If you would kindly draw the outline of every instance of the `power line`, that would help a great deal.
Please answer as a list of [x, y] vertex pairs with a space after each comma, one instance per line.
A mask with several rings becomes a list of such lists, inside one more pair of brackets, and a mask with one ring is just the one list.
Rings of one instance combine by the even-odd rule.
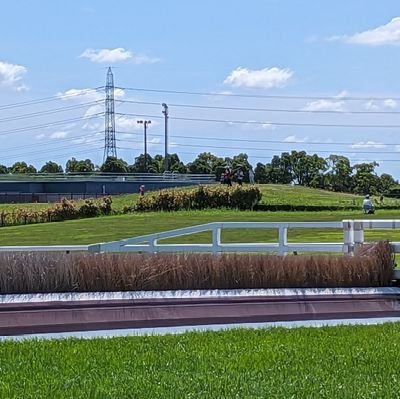
[[62, 112], [83, 108], [89, 106], [96, 105], [104, 102], [104, 100], [100, 100], [98, 101], [94, 101], [76, 105], [74, 105], [63, 107], [56, 108], [48, 110], [34, 112], [5, 118], [0, 119], [0, 122], [6, 122], [27, 119], [34, 117], [53, 114], [60, 112]]
[[[24, 153], [11, 156], [10, 156], [5, 159], [16, 159], [22, 157], [28, 156], [33, 154], [37, 154], [37, 153], [36, 149], [35, 151], [26, 152]], [[51, 156], [55, 156], [54, 155], [53, 151], [55, 151], [67, 149], [71, 150], [71, 146], [69, 145], [65, 146], [64, 146], [53, 148], [52, 151]], [[97, 139], [99, 140], [95, 140], [90, 144], [94, 143], [95, 144], [102, 141], [102, 139]], [[87, 147], [86, 150], [87, 152]]]
[[20, 102], [8, 104], [0, 105], [0, 110], [13, 108], [32, 105], [51, 101], [67, 99], [73, 97], [75, 97], [88, 94], [95, 91], [96, 92], [104, 88], [104, 86], [94, 88], [82, 90], [76, 93], [65, 94], [61, 94], [53, 96], [47, 97], [31, 100]]
[[[212, 92], [204, 92], [181, 90], [150, 89], [148, 88], [120, 87], [115, 87], [123, 90], [130, 91], [154, 93], [175, 94], [195, 95], [202, 96], [211, 96], [234, 97], [252, 98], [273, 99], [284, 99], [307, 100], [325, 100], [348, 101], [365, 101], [372, 100], [379, 101], [388, 99], [388, 97], [378, 97], [366, 96], [362, 97], [352, 96], [313, 96], [291, 95], [267, 95], [247, 94]], [[390, 99], [396, 100], [400, 100], [400, 97], [391, 97], [390, 95]]]
[[[200, 109], [221, 110], [244, 111], [267, 112], [297, 113], [334, 114], [400, 114], [400, 111], [372, 111], [368, 110], [362, 111], [351, 111], [345, 110], [341, 111], [335, 110], [325, 110], [289, 109], [267, 108], [238, 107], [217, 106], [213, 106], [190, 104], [179, 104], [169, 103], [168, 105], [171, 107], [189, 108]], [[143, 105], [149, 105], [160, 106], [161, 104], [157, 102], [140, 101], [130, 100], [115, 100], [121, 103], [129, 103]]]
[[44, 124], [30, 126], [21, 128], [17, 128], [5, 131], [0, 132], [0, 136], [9, 135], [7, 134], [17, 133], [49, 127], [62, 125], [68, 123], [81, 121], [85, 121], [98, 118], [99, 117], [104, 115], [103, 111], [102, 113], [93, 114], [93, 115], [75, 118], [68, 119], [57, 121], [51, 122]]
[[[198, 122], [218, 123], [233, 124], [255, 125], [268, 126], [286, 126], [309, 127], [324, 127], [347, 128], [400, 128], [400, 125], [385, 125], [373, 124], [375, 125], [367, 124], [334, 124], [312, 123], [302, 123], [282, 122], [260, 121], [247, 121], [237, 120], [219, 119], [197, 118], [181, 117], [171, 116], [168, 118], [175, 120]], [[161, 116], [155, 115], [123, 113], [115, 113], [116, 115], [127, 116], [139, 117], [154, 118], [162, 118]]]
[[44, 146], [57, 144], [61, 142], [73, 141], [76, 140], [83, 139], [91, 137], [94, 137], [99, 134], [104, 133], [102, 132], [94, 132], [89, 134], [77, 136], [73, 136], [65, 138], [60, 138], [56, 140], [48, 140], [45, 142], [42, 141], [35, 143], [23, 145], [20, 145], [13, 147], [4, 148], [4, 151], [8, 151], [7, 152], [15, 150], [19, 150], [25, 148], [30, 148], [38, 146], [42, 147]]
[[[287, 150], [277, 149], [271, 148], [249, 147], [234, 147], [225, 145], [221, 146], [212, 145], [198, 144], [183, 144], [175, 143], [176, 146], [187, 147], [196, 147], [194, 148], [202, 147], [206, 148], [225, 149], [232, 149], [246, 151], [250, 150], [251, 151], [280, 151], [287, 152]], [[400, 154], [396, 151], [355, 151], [357, 150], [349, 151], [344, 151], [340, 150], [340, 153], [345, 153], [352, 154], [356, 153], [363, 154], [363, 153], [370, 154]], [[319, 150], [315, 152], [328, 153], [332, 153], [332, 151], [323, 150]], [[136, 140], [126, 139], [120, 140], [121, 141], [131, 141], [136, 142]]]
[[[30, 158], [32, 159], [28, 162], [37, 162], [49, 160], [50, 157], [48, 155], [47, 157], [35, 158]], [[51, 154], [51, 158], [55, 159], [55, 157], [59, 157], [64, 156], [64, 155], [69, 157], [71, 156], [70, 153], [66, 154], [63, 152], [64, 153], [56, 154]], [[82, 150], [80, 150], [74, 151], [74, 156], [77, 154], [81, 154], [85, 153], [86, 154], [88, 153], [88, 149], [86, 148]], [[93, 151], [101, 150], [104, 148], [102, 147], [93, 147]]]
[[[293, 144], [316, 145], [327, 145], [331, 146], [342, 145], [354, 145], [357, 143], [351, 142], [320, 142], [316, 141], [310, 142], [293, 140], [293, 141], [276, 140], [254, 139], [244, 139], [236, 138], [228, 137], [230, 138], [222, 137], [210, 137], [204, 136], [198, 137], [182, 135], [174, 135], [170, 138], [181, 138], [197, 140], [225, 141], [229, 140], [230, 141], [246, 142], [261, 143], [288, 144], [287, 145]], [[120, 134], [137, 135], [142, 135], [138, 132], [130, 132], [116, 131]], [[385, 143], [376, 143], [377, 145], [390, 146], [400, 145], [400, 143]], [[155, 133], [151, 132], [151, 136], [163, 137], [164, 135], [159, 133]]]

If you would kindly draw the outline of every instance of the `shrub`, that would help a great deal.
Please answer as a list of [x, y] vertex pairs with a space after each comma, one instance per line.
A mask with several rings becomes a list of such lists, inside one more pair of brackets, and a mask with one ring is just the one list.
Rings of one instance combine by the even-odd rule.
[[79, 209], [79, 216], [84, 218], [87, 217], [95, 217], [99, 215], [100, 215], [101, 211], [98, 205], [93, 202], [93, 200], [87, 199], [86, 199]]
[[135, 211], [141, 212], [146, 211], [170, 211], [195, 209], [198, 210], [210, 208], [227, 208], [244, 210], [251, 209], [260, 201], [262, 195], [259, 189], [254, 186], [237, 186], [233, 187], [223, 186], [200, 186], [192, 190], [170, 189], [165, 189], [158, 192], [139, 197], [136, 204], [132, 206], [127, 206], [123, 208], [124, 213]]

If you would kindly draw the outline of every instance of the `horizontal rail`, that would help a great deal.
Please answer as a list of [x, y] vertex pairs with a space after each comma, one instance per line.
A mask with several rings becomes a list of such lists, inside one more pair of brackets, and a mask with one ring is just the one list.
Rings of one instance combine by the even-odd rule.
[[[353, 255], [355, 249], [364, 243], [364, 228], [387, 229], [393, 229], [400, 228], [400, 220], [344, 220], [339, 222], [215, 222], [176, 229], [169, 231], [144, 235], [116, 241], [86, 245], [4, 246], [0, 247], [0, 252], [21, 251], [59, 251], [63, 252], [78, 251], [88, 251], [93, 253], [104, 252], [210, 252], [214, 253], [231, 252], [276, 252], [283, 256], [289, 253], [316, 252], [341, 252]], [[278, 242], [272, 243], [259, 242], [255, 243], [223, 243], [221, 239], [222, 229], [244, 229], [277, 229], [279, 237]], [[343, 242], [324, 242], [288, 243], [288, 229], [343, 229]], [[159, 243], [159, 240], [169, 239], [192, 234], [201, 232], [211, 232], [213, 242], [204, 244], [196, 243], [185, 244], [181, 243], [173, 244]], [[395, 253], [400, 253], [400, 242], [392, 242], [392, 248]]]
[[77, 252], [88, 251], [88, 245], [48, 245], [44, 246], [0, 246], [0, 252]]

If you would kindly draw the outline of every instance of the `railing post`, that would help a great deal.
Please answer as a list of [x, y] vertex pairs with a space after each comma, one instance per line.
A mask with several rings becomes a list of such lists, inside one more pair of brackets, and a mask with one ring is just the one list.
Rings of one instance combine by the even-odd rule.
[[343, 220], [343, 253], [349, 255], [353, 254], [354, 240], [354, 221], [352, 220]]
[[353, 224], [353, 228], [354, 234], [353, 232], [354, 238], [354, 251], [363, 246], [364, 242], [364, 235], [363, 222], [361, 221], [354, 221]]
[[287, 234], [288, 228], [286, 227], [281, 226], [280, 228], [279, 226], [279, 255], [283, 255], [281, 256], [287, 255]]
[[220, 252], [221, 238], [221, 232], [222, 228], [217, 225], [212, 228], [212, 252], [215, 254], [219, 252]]

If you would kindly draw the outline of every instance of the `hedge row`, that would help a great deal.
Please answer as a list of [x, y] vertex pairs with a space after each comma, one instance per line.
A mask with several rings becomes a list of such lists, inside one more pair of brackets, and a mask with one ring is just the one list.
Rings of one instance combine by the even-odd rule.
[[199, 186], [191, 190], [173, 189], [164, 189], [154, 193], [139, 197], [137, 203], [132, 206], [125, 206], [122, 212], [126, 213], [130, 212], [159, 211], [196, 210], [215, 208], [225, 208], [245, 210], [250, 210], [254, 208], [261, 199], [262, 193], [256, 186], [237, 186], [231, 187], [222, 185], [216, 186]]
[[18, 209], [11, 211], [4, 211], [0, 212], [0, 227], [7, 226], [24, 225], [28, 224], [52, 222], [83, 218], [94, 217], [102, 215], [109, 215], [112, 211], [112, 197], [105, 197], [100, 200], [95, 200], [87, 199], [80, 205], [71, 200], [64, 198], [62, 201], [47, 209], [37, 211], [29, 209]]
[[[362, 212], [362, 207], [353, 205], [314, 205], [284, 204], [276, 204], [258, 203], [254, 208], [255, 211], [267, 211], [276, 212], [280, 211], [307, 212], [337, 211], [351, 211], [356, 210]], [[376, 211], [383, 210], [398, 210], [400, 206], [390, 205], [385, 205], [380, 207], [375, 207]]]

